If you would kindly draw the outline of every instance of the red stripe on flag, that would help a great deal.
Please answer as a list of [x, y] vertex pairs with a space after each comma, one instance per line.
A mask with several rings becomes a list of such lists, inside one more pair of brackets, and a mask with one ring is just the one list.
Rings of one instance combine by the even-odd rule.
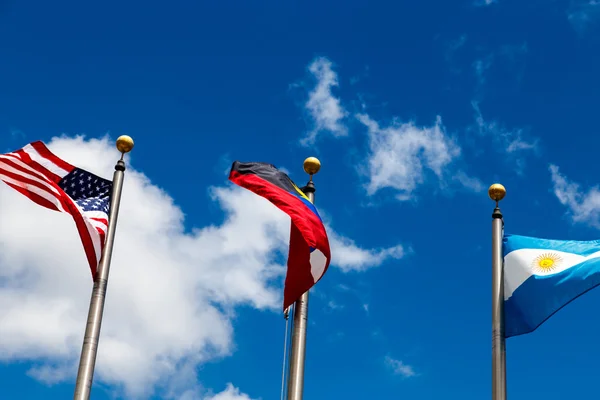
[[[38, 178], [45, 181], [49, 182], [53, 182], [44, 172], [40, 172], [39, 169], [36, 169], [31, 165], [33, 162], [27, 153], [23, 153], [27, 156], [27, 159], [20, 158], [15, 152], [13, 153], [3, 154], [0, 158], [4, 162], [5, 162], [18, 169], [24, 173]], [[44, 167], [43, 171], [47, 171]], [[24, 167], [27, 166], [28, 168]]]
[[56, 183], [60, 182], [62, 178], [50, 171], [46, 168], [32, 159], [28, 153], [21, 149], [12, 153], [18, 154], [21, 158], [22, 163], [23, 162], [44, 176]]
[[6, 184], [19, 192], [24, 195], [37, 204], [42, 206], [56, 211], [60, 211], [55, 204], [44, 198], [35, 193], [31, 192], [24, 188], [5, 181]]
[[[2, 174], [22, 183], [23, 183], [23, 188], [27, 189], [27, 186], [32, 186], [37, 188], [46, 192], [50, 195], [58, 198], [58, 194], [50, 190], [47, 186], [40, 182], [29, 178], [19, 174], [14, 173], [2, 168], [0, 164], [0, 171]], [[47, 181], [47, 185], [51, 186], [51, 182]]]
[[321, 220], [314, 212], [307, 207], [301, 199], [283, 189], [278, 187], [256, 175], [250, 174], [240, 174], [236, 171], [233, 171], [230, 176], [230, 180], [239, 185], [267, 199], [277, 207], [290, 216], [302, 234], [310, 247], [316, 247], [317, 243], [317, 235], [323, 238], [327, 236]]
[[43, 157], [47, 159], [59, 167], [67, 172], [71, 172], [75, 167], [55, 155], [46, 147], [44, 143], [40, 141], [31, 142], [31, 146]]
[[[2, 174], [10, 178], [24, 184], [20, 188], [24, 189], [27, 193], [31, 193], [33, 197], [43, 199], [43, 204], [36, 201], [36, 203], [45, 206], [45, 204], [53, 204], [49, 208], [63, 213], [63, 210], [59, 209], [55, 204], [35, 193], [28, 190], [29, 185], [44, 191], [56, 199], [66, 211], [68, 206], [65, 202], [64, 197], [69, 197], [65, 195], [63, 196], [63, 192], [55, 183], [44, 177], [40, 177], [48, 186], [47, 186], [40, 182], [29, 178], [9, 171], [1, 166], [3, 164], [8, 165], [29, 176], [38, 177], [37, 173], [30, 171], [28, 171], [16, 162], [11, 161], [3, 158], [0, 163], [0, 170]], [[4, 181], [13, 188], [17, 185]], [[19, 190], [22, 193], [33, 200], [30, 196], [23, 191]], [[49, 186], [55, 189], [55, 191], [50, 190]]]
[[290, 241], [287, 265], [287, 272], [284, 287], [284, 294], [283, 309], [284, 311], [297, 300], [315, 284], [314, 279], [311, 273], [310, 254], [310, 249], [296, 225], [292, 223], [290, 231]]
[[[93, 277], [96, 274], [97, 260], [94, 246], [85, 222], [79, 210], [70, 197], [60, 190], [60, 195], [50, 192], [47, 188], [40, 188], [55, 197], [63, 206], [65, 210], [69, 212], [73, 218], [81, 239]], [[5, 181], [8, 185], [40, 205], [53, 210], [63, 212], [55, 204], [37, 194], [30, 191], [25, 187], [15, 185]], [[16, 180], [25, 181], [26, 179], [19, 177], [10, 177]], [[9, 172], [3, 171], [3, 174], [9, 176]], [[36, 184], [35, 186], [39, 188]]]
[[65, 200], [69, 212], [72, 216], [74, 220], [82, 242], [90, 267], [93, 279], [95, 277], [98, 261], [96, 257], [95, 248], [88, 229], [82, 215], [76, 205], [70, 197], [63, 192], [63, 196]]
[[[85, 217], [75, 203], [58, 185], [62, 178], [31, 158], [31, 156], [22, 149], [11, 153], [2, 155], [0, 170], [7, 179], [17, 181], [19, 185], [5, 181], [8, 185], [41, 206], [54, 210], [69, 213], [75, 222], [90, 268], [93, 279], [96, 273], [98, 262], [96, 251], [100, 252], [104, 245], [104, 237], [105, 233], [94, 226], [91, 233], [85, 221]], [[57, 157], [48, 150], [42, 142], [35, 142], [30, 144], [39, 155], [68, 172], [72, 171], [75, 167]], [[30, 189], [43, 191], [56, 199], [62, 205], [63, 211], [49, 200], [30, 190]], [[95, 249], [91, 235], [97, 230], [100, 237], [100, 249]], [[107, 224], [107, 219], [95, 218], [95, 220]], [[6, 170], [6, 165], [19, 172]], [[32, 178], [37, 178], [47, 184], [47, 186]]]

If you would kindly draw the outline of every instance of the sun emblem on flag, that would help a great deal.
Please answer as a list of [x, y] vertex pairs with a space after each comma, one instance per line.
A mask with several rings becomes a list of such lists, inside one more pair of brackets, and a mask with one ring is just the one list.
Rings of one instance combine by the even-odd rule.
[[543, 253], [534, 259], [532, 263], [532, 268], [534, 272], [541, 273], [549, 273], [556, 269], [562, 262], [562, 258], [559, 254], [555, 253]]

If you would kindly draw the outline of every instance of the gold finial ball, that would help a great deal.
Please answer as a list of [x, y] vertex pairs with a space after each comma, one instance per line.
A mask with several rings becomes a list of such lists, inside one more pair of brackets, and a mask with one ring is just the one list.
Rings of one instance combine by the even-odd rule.
[[312, 175], [316, 174], [320, 169], [321, 165], [320, 161], [317, 158], [313, 157], [309, 157], [304, 160], [304, 161], [303, 165], [304, 169], [307, 174]]
[[505, 197], [506, 193], [506, 190], [504, 186], [500, 184], [496, 183], [491, 185], [488, 190], [488, 194], [490, 198], [491, 199], [497, 202], [501, 200]]
[[131, 151], [134, 146], [134, 142], [132, 138], [131, 137], [126, 135], [121, 135], [116, 141], [116, 146], [118, 150], [122, 153], [127, 153]]

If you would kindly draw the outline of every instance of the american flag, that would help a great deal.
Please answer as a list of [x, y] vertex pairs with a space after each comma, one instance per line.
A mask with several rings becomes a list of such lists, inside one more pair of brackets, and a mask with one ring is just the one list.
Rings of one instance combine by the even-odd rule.
[[92, 273], [94, 278], [105, 242], [105, 237], [108, 225], [108, 215], [112, 190], [112, 181], [104, 179], [82, 169], [75, 167], [51, 153], [42, 141], [38, 141], [29, 144], [17, 151], [0, 155], [0, 179], [13, 188], [29, 198], [36, 203], [50, 209], [70, 214], [74, 220], [80, 236]]

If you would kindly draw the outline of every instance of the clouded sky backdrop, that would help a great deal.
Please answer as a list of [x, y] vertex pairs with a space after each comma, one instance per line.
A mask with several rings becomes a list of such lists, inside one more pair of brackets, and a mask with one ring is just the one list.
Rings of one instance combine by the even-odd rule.
[[[118, 156], [113, 142], [121, 133], [133, 136], [137, 146], [129, 153], [92, 399], [266, 400], [279, 399], [285, 322], [280, 311], [290, 218], [263, 199], [226, 181], [232, 160], [270, 162], [285, 170], [300, 187], [308, 180], [301, 163], [308, 155], [320, 158], [323, 169], [315, 176], [316, 204], [326, 223], [332, 247], [332, 267], [311, 292], [305, 386], [305, 399], [482, 399], [491, 396], [491, 203], [486, 192], [490, 183], [503, 182], [508, 192], [502, 203], [506, 232], [555, 239], [598, 240], [600, 225], [597, 109], [600, 102], [600, 3], [592, 0], [508, 0], [405, 2], [209, 2], [173, 1], [161, 5], [144, 2], [63, 3], [0, 0], [0, 153], [8, 152], [42, 139], [57, 155], [75, 165], [110, 179]], [[0, 185], [0, 399], [71, 399], [92, 284], [85, 256], [71, 217], [39, 207], [4, 184]], [[596, 396], [599, 324], [596, 314], [600, 290], [592, 291], [558, 313], [535, 332], [507, 341], [508, 393], [510, 400], [588, 398]]]

